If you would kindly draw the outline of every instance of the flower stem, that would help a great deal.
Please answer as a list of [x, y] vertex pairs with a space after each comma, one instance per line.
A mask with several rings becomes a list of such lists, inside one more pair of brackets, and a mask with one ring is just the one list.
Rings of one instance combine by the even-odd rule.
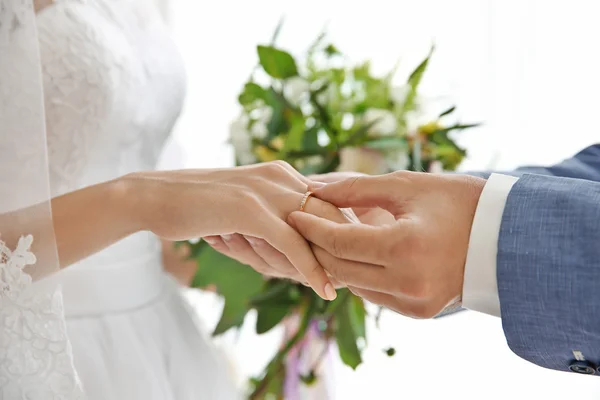
[[316, 309], [317, 302], [315, 296], [310, 296], [309, 302], [303, 315], [299, 328], [295, 334], [275, 356], [269, 364], [264, 377], [249, 397], [250, 400], [255, 400], [260, 398], [259, 396], [263, 394], [271, 380], [280, 373], [283, 366], [283, 361], [289, 352], [305, 335]]

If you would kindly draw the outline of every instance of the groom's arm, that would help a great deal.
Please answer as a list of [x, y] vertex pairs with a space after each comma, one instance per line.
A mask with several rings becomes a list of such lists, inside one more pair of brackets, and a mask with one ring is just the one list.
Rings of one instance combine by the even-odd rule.
[[463, 294], [463, 305], [468, 308], [494, 315], [501, 315], [508, 344], [516, 354], [541, 366], [554, 369], [593, 372], [600, 360], [600, 327], [600, 295], [596, 294], [600, 281], [600, 144], [584, 150], [571, 159], [549, 168], [524, 168], [506, 175], [491, 175], [481, 196], [473, 224], [465, 274]]
[[[465, 288], [463, 292], [463, 305], [467, 308], [493, 315], [500, 316], [500, 309], [496, 275], [496, 261], [500, 236], [500, 229], [504, 210], [510, 192], [513, 186], [522, 176], [532, 174], [557, 177], [581, 179], [596, 182], [600, 181], [600, 143], [585, 149], [574, 156], [558, 164], [546, 167], [540, 166], [528, 166], [519, 168], [515, 170], [495, 173], [487, 172], [468, 172], [468, 174], [483, 177], [488, 179], [480, 200], [473, 224], [468, 256], [465, 268]], [[449, 310], [440, 316], [450, 314], [454, 311]]]
[[[467, 308], [500, 317], [500, 308], [496, 274], [496, 264], [497, 248], [503, 212], [511, 189], [515, 182], [525, 174], [533, 174], [558, 177], [582, 179], [593, 181], [600, 181], [600, 144], [596, 144], [583, 150], [571, 158], [552, 166], [525, 166], [512, 171], [506, 171], [493, 173], [488, 171], [470, 171], [466, 174], [487, 178], [488, 181], [480, 199], [472, 230], [469, 252], [465, 269], [465, 286], [462, 305]], [[465, 308], [451, 308], [443, 311], [438, 317], [448, 316]]]

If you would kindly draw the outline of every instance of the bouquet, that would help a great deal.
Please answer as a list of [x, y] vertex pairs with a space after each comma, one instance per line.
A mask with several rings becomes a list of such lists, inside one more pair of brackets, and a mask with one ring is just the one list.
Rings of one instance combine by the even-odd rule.
[[[231, 124], [230, 139], [235, 151], [237, 166], [283, 159], [305, 175], [339, 171], [354, 171], [372, 174], [379, 174], [401, 169], [420, 171], [454, 170], [467, 154], [452, 138], [451, 134], [477, 125], [443, 122], [451, 119], [455, 106], [442, 111], [429, 120], [424, 120], [418, 89], [434, 48], [408, 77], [404, 86], [396, 87], [391, 83], [395, 70], [384, 76], [374, 76], [368, 61], [350, 66], [343, 53], [322, 34], [309, 48], [301, 64], [288, 52], [274, 45], [280, 25], [271, 43], [257, 46], [258, 65], [239, 94], [240, 116]], [[283, 398], [287, 357], [309, 333], [316, 333], [325, 340], [336, 343], [341, 360], [352, 369], [362, 363], [361, 353], [366, 342], [365, 320], [368, 316], [362, 299], [355, 296], [346, 289], [339, 289], [336, 300], [326, 303], [309, 288], [286, 280], [267, 280], [251, 269], [218, 253], [201, 242], [188, 243], [200, 265], [192, 285], [199, 288], [214, 287], [223, 298], [226, 304], [213, 334], [217, 335], [243, 324], [245, 315], [252, 309], [257, 313], [256, 332], [261, 334], [271, 330], [287, 318], [296, 318], [296, 328], [259, 377], [251, 379], [251, 398]], [[298, 377], [304, 384], [309, 385], [319, 379], [316, 366]], [[386, 349], [387, 355], [393, 355], [394, 349]]]

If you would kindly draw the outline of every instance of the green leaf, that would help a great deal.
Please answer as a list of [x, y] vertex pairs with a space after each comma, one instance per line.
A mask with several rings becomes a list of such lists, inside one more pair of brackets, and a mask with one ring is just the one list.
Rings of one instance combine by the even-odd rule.
[[266, 304], [258, 307], [257, 311], [256, 334], [262, 334], [267, 332], [281, 322], [290, 311], [293, 306], [294, 305], [290, 303], [283, 302], [279, 304]]
[[380, 320], [382, 313], [384, 309], [384, 307], [383, 306], [379, 306], [375, 317], [375, 323], [377, 328], [379, 329], [380, 327]]
[[341, 53], [333, 44], [329, 44], [324, 50], [327, 55], [330, 56], [336, 55]]
[[331, 68], [328, 72], [329, 79], [336, 84], [337, 84], [338, 87], [341, 86], [346, 79], [346, 70], [343, 68]]
[[447, 127], [441, 130], [447, 132], [455, 130], [463, 130], [481, 126], [481, 123], [476, 123], [472, 124], [458, 124]]
[[283, 24], [285, 20], [285, 16], [281, 16], [280, 20], [279, 20], [271, 39], [271, 43], [270, 41], [271, 46], [273, 46], [275, 45], [281, 31]]
[[373, 126], [380, 121], [380, 117], [374, 120], [357, 128], [354, 132], [352, 132], [348, 138], [342, 146], [343, 147], [350, 147], [358, 145], [364, 143], [365, 139], [368, 137], [368, 133], [372, 126]]
[[284, 280], [270, 280], [264, 285], [264, 289], [259, 293], [251, 298], [250, 299], [250, 304], [253, 306], [259, 306], [267, 304], [271, 302], [276, 301], [283, 296], [287, 296], [290, 290], [294, 285], [292, 282]]
[[357, 340], [358, 336], [354, 329], [350, 315], [350, 303], [346, 300], [335, 312], [335, 317], [337, 324], [335, 335], [341, 359], [345, 364], [354, 369], [362, 362], [361, 355], [357, 345]]
[[398, 61], [394, 64], [394, 66], [388, 73], [385, 78], [385, 81], [390, 85], [398, 69], [400, 64], [400, 60], [396, 60]]
[[303, 116], [297, 114], [293, 114], [291, 118], [291, 125], [283, 150], [286, 153], [292, 150], [300, 150], [302, 147], [304, 137], [305, 127], [305, 120]]
[[321, 148], [318, 142], [318, 129], [316, 126], [304, 132], [302, 144], [302, 150], [309, 152], [313, 152], [321, 150]]
[[321, 169], [318, 173], [322, 174], [324, 173], [333, 172], [337, 169], [341, 162], [340, 156], [339, 153], [336, 153], [326, 158], [322, 168]]
[[403, 106], [403, 112], [414, 110], [418, 87], [421, 81], [423, 75], [427, 67], [434, 50], [434, 46], [432, 46], [427, 56], [419, 65], [410, 75], [408, 79], [409, 90]]
[[242, 92], [238, 98], [238, 102], [243, 106], [252, 104], [258, 100], [266, 100], [266, 90], [257, 84], [253, 82], [246, 83]]
[[318, 95], [325, 92], [329, 88], [330, 84], [329, 82], [323, 82], [325, 83], [321, 84], [318, 88], [311, 92], [311, 93], [316, 99], [317, 95]]
[[451, 107], [443, 112], [439, 115], [439, 118], [441, 118], [445, 116], [450, 114], [455, 111], [456, 107], [454, 106]]
[[268, 135], [266, 139], [268, 141], [288, 130], [288, 125], [285, 116], [285, 111], [287, 107], [287, 103], [283, 95], [271, 87], [266, 93], [266, 103], [272, 107], [272, 116], [267, 125]]
[[367, 61], [362, 64], [354, 68], [353, 73], [355, 79], [358, 80], [366, 80], [370, 78], [371, 77], [370, 72], [370, 61]]
[[393, 347], [391, 347], [384, 350], [387, 356], [391, 357], [395, 355], [396, 351]]
[[349, 313], [351, 324], [355, 333], [357, 337], [360, 337], [366, 340], [366, 329], [365, 325], [366, 317], [366, 312], [364, 303], [362, 299], [352, 294], [349, 298]]
[[281, 280], [271, 280], [266, 283], [262, 292], [252, 297], [249, 302], [252, 306], [256, 307], [258, 315], [256, 326], [256, 333], [261, 334], [267, 332], [279, 323], [290, 311], [294, 307], [299, 303], [300, 298], [300, 294], [296, 284], [289, 281]]
[[389, 151], [396, 150], [404, 150], [408, 149], [408, 144], [405, 138], [401, 137], [381, 137], [366, 142], [362, 145], [372, 149]]
[[432, 46], [427, 56], [415, 69], [409, 76], [408, 80], [409, 84], [412, 84], [416, 86], [420, 83], [422, 76], [426, 69], [431, 56], [434, 50], [434, 46]]
[[250, 299], [261, 291], [264, 283], [263, 277], [251, 268], [219, 253], [207, 245], [201, 252], [198, 258], [199, 268], [192, 282], [192, 287], [204, 288], [210, 285], [215, 285], [217, 292], [223, 296], [225, 302], [221, 317], [212, 335], [217, 335], [227, 331], [231, 328], [240, 326], [250, 308]]
[[433, 143], [439, 145], [449, 145], [457, 149], [461, 148], [450, 138], [448, 134], [452, 131], [469, 129], [475, 127], [479, 126], [481, 124], [458, 124], [433, 131], [429, 136], [429, 140]]
[[331, 123], [331, 118], [328, 112], [325, 107], [318, 102], [317, 96], [322, 90], [326, 90], [327, 86], [328, 85], [324, 85], [316, 91], [310, 94], [310, 101], [316, 111], [316, 113], [323, 129], [329, 137], [331, 143], [330, 144], [334, 146], [336, 145], [338, 141], [337, 132], [334, 128]]
[[325, 25], [322, 30], [310, 46], [308, 50], [308, 54], [309, 56], [313, 54], [324, 40], [327, 34], [327, 25]]
[[366, 82], [366, 97], [365, 101], [368, 102], [368, 108], [377, 108], [388, 109], [390, 102], [390, 86], [387, 81], [370, 77]]
[[261, 65], [267, 74], [276, 79], [286, 79], [298, 75], [297, 67], [294, 58], [289, 53], [271, 46], [265, 46], [259, 45], [257, 48], [259, 59]]

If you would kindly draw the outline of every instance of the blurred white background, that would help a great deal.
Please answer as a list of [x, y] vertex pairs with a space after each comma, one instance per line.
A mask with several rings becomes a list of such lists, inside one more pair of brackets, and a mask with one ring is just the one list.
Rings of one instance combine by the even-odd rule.
[[[229, 122], [237, 115], [236, 96], [257, 60], [255, 48], [258, 43], [267, 43], [281, 15], [287, 19], [277, 44], [300, 56], [328, 21], [331, 38], [338, 48], [355, 60], [371, 59], [377, 70], [387, 71], [400, 59], [399, 84], [435, 42], [436, 50], [422, 88], [428, 96], [457, 104], [463, 122], [484, 121], [484, 127], [463, 133], [460, 140], [470, 151], [463, 169], [510, 168], [525, 164], [545, 164], [559, 161], [600, 138], [597, 125], [600, 87], [600, 56], [597, 50], [600, 27], [597, 19], [600, 4], [594, 0], [503, 0], [423, 0], [369, 1], [315, 0], [196, 1], [176, 0], [171, 3], [173, 32], [187, 65], [189, 89], [185, 111], [164, 157], [164, 164], [191, 167], [223, 167], [233, 165], [232, 149], [226, 144]], [[336, 363], [333, 370], [337, 384], [335, 399], [461, 398], [466, 399], [563, 399], [574, 395], [600, 399], [600, 383], [596, 379], [545, 370], [519, 359], [507, 347], [499, 319], [469, 312], [435, 321], [414, 321], [389, 313], [384, 315], [381, 331], [371, 328], [363, 364], [354, 372]], [[280, 331], [259, 337], [254, 334], [252, 315], [240, 334], [229, 334], [219, 340], [233, 359], [241, 378], [259, 372], [279, 343]], [[211, 295], [191, 294], [210, 330], [220, 314], [220, 301]], [[393, 345], [398, 352], [392, 359], [384, 355], [381, 349]]]

